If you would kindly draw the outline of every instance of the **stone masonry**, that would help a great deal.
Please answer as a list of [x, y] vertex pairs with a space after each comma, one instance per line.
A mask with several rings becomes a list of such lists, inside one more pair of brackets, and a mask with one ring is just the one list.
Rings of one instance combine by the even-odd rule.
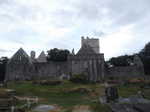
[[94, 81], [94, 82], [103, 80], [107, 75], [110, 76], [115, 76], [119, 75], [120, 76], [128, 74], [128, 75], [132, 76], [137, 75], [136, 72], [139, 75], [144, 73], [143, 65], [138, 56], [135, 57], [134, 60], [135, 61], [134, 66], [131, 67], [109, 68], [106, 70], [104, 64], [104, 54], [100, 53], [99, 40], [100, 39], [91, 38], [87, 37], [87, 38], [82, 37], [81, 40], [81, 47], [77, 53], [77, 54], [74, 53], [74, 49], [73, 51], [68, 57], [67, 61], [63, 62], [54, 62], [50, 61], [48, 62], [46, 58], [46, 55], [43, 50], [37, 59], [35, 56], [36, 55], [34, 51], [31, 52], [31, 56], [28, 56], [26, 52], [21, 48], [15, 53], [9, 61], [7, 65], [6, 72], [5, 80], [8, 81], [22, 80], [43, 79], [60, 78], [58, 77], [65, 76], [70, 77], [70, 76], [78, 74], [85, 74], [90, 81]]

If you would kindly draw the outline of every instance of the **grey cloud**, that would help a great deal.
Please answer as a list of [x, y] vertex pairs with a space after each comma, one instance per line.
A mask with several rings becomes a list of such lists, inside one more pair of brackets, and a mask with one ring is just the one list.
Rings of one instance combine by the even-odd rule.
[[[9, 25], [13, 25], [13, 29], [0, 37], [6, 37], [8, 42], [9, 41], [25, 45], [27, 43], [33, 44], [35, 39], [36, 41], [36, 37], [40, 38], [44, 38], [37, 31], [33, 32], [33, 27], [34, 27], [38, 26], [35, 21], [38, 21], [38, 13], [43, 14], [42, 16], [49, 22], [45, 23], [47, 24], [46, 28], [50, 28], [48, 26], [52, 28], [59, 28], [64, 27], [69, 29], [73, 28], [73, 30], [69, 32], [68, 36], [67, 34], [68, 39], [72, 39], [74, 38], [76, 42], [74, 45], [68, 45], [68, 40], [67, 41], [59, 40], [48, 42], [48, 44], [42, 46], [47, 46], [51, 47], [57, 45], [59, 45], [55, 47], [63, 47], [61, 48], [67, 47], [71, 48], [71, 46], [77, 48], [80, 44], [80, 36], [84, 34], [89, 34], [92, 32], [93, 36], [100, 36], [107, 35], [107, 33], [108, 29], [112, 30], [113, 33], [115, 28], [119, 29], [121, 26], [125, 26], [131, 24], [135, 24], [135, 28], [133, 32], [137, 38], [141, 38], [144, 36], [149, 35], [149, 27], [145, 27], [149, 22], [146, 20], [150, 19], [149, 15], [150, 5], [150, 0], [89, 0], [85, 2], [84, 0], [63, 0], [61, 7], [56, 7], [55, 11], [50, 12], [46, 9], [42, 10], [41, 7], [31, 7], [31, 5], [28, 6], [27, 4], [23, 5], [24, 4], [18, 4], [16, 0], [0, 0], [0, 23], [2, 23], [1, 28], [7, 30], [7, 25], [9, 28]], [[107, 26], [107, 21], [111, 21], [110, 25]], [[29, 24], [27, 25], [23, 24], [26, 20]], [[108, 10], [108, 12], [104, 12], [104, 9]], [[41, 23], [46, 24], [42, 21], [40, 21]], [[68, 6], [71, 8], [66, 8], [66, 6]], [[138, 39], [137, 42], [141, 42]], [[5, 25], [6, 29], [3, 27]], [[143, 41], [146, 38], [144, 37]], [[32, 22], [34, 26], [32, 26]], [[30, 5], [30, 0], [29, 3]]]
[[[100, 21], [104, 18], [107, 18], [113, 21], [113, 25], [123, 25], [128, 24], [135, 23], [144, 18], [142, 17], [145, 16], [148, 12], [149, 14], [150, 6], [149, 0], [115, 0], [106, 0], [102, 1], [98, 0], [91, 0], [93, 1], [83, 2], [79, 1], [72, 6], [76, 7], [78, 17], [83, 19], [83, 22], [86, 19], [90, 21], [94, 21], [96, 20]], [[108, 10], [108, 14], [106, 15], [104, 15], [102, 9], [105, 8]]]
[[85, 19], [89, 19], [90, 21], [90, 19], [94, 20], [98, 18], [99, 19], [100, 14], [100, 10], [99, 9], [103, 7], [100, 1], [99, 3], [98, 0], [94, 0], [92, 1], [84, 2], [80, 2], [80, 0], [77, 4], [76, 2], [75, 5], [74, 5], [77, 10], [78, 15], [77, 13], [78, 17], [82, 18], [83, 17]]
[[0, 5], [7, 4], [11, 2], [11, 0], [0, 0]]
[[50, 15], [51, 16], [56, 17], [54, 18], [53, 19], [54, 24], [55, 22], [56, 27], [60, 27], [58, 28], [63, 27], [73, 27], [71, 26], [75, 23], [76, 17], [75, 12], [69, 11], [71, 10], [60, 9], [58, 10], [57, 10]]
[[114, 2], [113, 1], [109, 3], [111, 4], [108, 5], [109, 10], [111, 10], [111, 12], [109, 16], [113, 19], [114, 23], [114, 24], [119, 25], [123, 25], [128, 24], [135, 23], [141, 20], [148, 13], [150, 9], [149, 5], [147, 4], [147, 0], [143, 1], [144, 0], [140, 1], [142, 0], [132, 0], [132, 2], [130, 1], [129, 3], [129, 0], [122, 0], [120, 1], [118, 0]]
[[[127, 0], [102, 0], [104, 1], [96, 0], [92, 0], [85, 2], [86, 1], [76, 0], [76, 1], [68, 2], [64, 5], [70, 4], [74, 10], [69, 10], [61, 9], [61, 8], [55, 12], [51, 15], [53, 18], [53, 15], [57, 17], [55, 19], [54, 17], [54, 22], [57, 22], [56, 25], [64, 27], [70, 25], [68, 26], [73, 25], [75, 18], [77, 22], [78, 21], [83, 21], [87, 20], [90, 22], [97, 21], [101, 22], [102, 19], [107, 18], [113, 21], [113, 26], [129, 24], [137, 22], [141, 19], [143, 19], [142, 17], [148, 13], [150, 9], [149, 6], [150, 3], [149, 0], [131, 0], [133, 1]], [[13, 5], [17, 5], [17, 7], [12, 7], [12, 9], [11, 13], [14, 13], [13, 16], [8, 13], [8, 15], [1, 15], [4, 17], [11, 18], [9, 19], [14, 18], [13, 20], [19, 18], [24, 20], [25, 19], [31, 20], [29, 19], [36, 19], [36, 14], [42, 9], [33, 8], [26, 6], [15, 4]], [[109, 11], [108, 14], [109, 15], [104, 15], [102, 11], [103, 8], [105, 8]], [[10, 2], [10, 0], [6, 0], [6, 2], [6, 3]], [[5, 1], [5, 0], [1, 0], [4, 1]]]
[[0, 51], [1, 53], [10, 52], [10, 51], [4, 49], [0, 49]]
[[23, 26], [25, 27], [19, 27], [10, 32], [0, 32], [0, 39], [4, 41], [5, 42], [10, 41], [16, 44], [25, 45], [27, 43], [32, 41], [33, 40], [37, 40], [38, 33], [37, 32], [33, 32], [29, 27]]
[[[1, 5], [0, 8], [0, 19], [6, 22], [10, 22], [17, 23], [21, 21], [25, 21], [25, 20], [29, 21], [33, 19], [36, 19], [37, 18], [37, 14], [40, 10], [40, 8], [27, 6], [27, 5], [20, 4], [16, 1], [14, 0], [5, 0], [8, 2], [4, 2], [3, 4], [5, 5]], [[2, 0], [4, 1], [6, 1], [4, 0]]]
[[94, 32], [93, 30], [93, 35], [99, 37], [106, 35], [105, 34], [105, 32], [99, 30], [95, 30]]

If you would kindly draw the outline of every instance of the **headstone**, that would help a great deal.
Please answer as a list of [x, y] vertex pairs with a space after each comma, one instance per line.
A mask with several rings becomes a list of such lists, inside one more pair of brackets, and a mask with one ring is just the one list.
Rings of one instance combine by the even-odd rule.
[[52, 105], [40, 105], [36, 107], [33, 109], [33, 111], [38, 112], [48, 112], [55, 111], [56, 107]]
[[137, 95], [142, 98], [144, 98], [144, 92], [140, 90], [141, 91], [138, 91]]
[[15, 107], [13, 105], [11, 108], [11, 112], [15, 112]]
[[135, 95], [136, 96], [131, 96], [127, 98], [119, 98], [118, 101], [120, 104], [125, 104], [123, 103], [130, 104], [150, 104], [150, 100], [140, 97]]
[[14, 99], [13, 96], [13, 95], [10, 90], [1, 90], [0, 97], [0, 112], [12, 111], [11, 110], [13, 111], [12, 106], [14, 106], [16, 104]]
[[117, 101], [119, 97], [117, 88], [115, 87], [108, 87], [105, 89], [106, 101], [108, 103], [113, 101], [114, 102], [116, 102]]

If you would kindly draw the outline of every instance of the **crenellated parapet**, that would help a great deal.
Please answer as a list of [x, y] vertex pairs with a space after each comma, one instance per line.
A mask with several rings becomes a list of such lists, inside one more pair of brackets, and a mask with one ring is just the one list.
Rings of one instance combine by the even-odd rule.
[[89, 45], [94, 51], [94, 52], [98, 54], [99, 52], [100, 54], [100, 49], [99, 45], [100, 47], [99, 43], [99, 39], [97, 38], [92, 38], [86, 37], [86, 38], [82, 36], [81, 39], [81, 47], [84, 45]]
[[84, 37], [82, 37], [81, 42], [81, 47], [77, 53], [78, 54], [72, 55], [72, 54], [68, 56], [68, 66], [69, 70], [72, 75], [77, 74], [86, 74], [88, 79], [90, 80], [88, 81], [95, 81], [93, 82], [100, 81], [104, 78], [104, 54], [100, 53], [99, 52], [99, 39], [90, 39], [88, 36], [85, 40]]

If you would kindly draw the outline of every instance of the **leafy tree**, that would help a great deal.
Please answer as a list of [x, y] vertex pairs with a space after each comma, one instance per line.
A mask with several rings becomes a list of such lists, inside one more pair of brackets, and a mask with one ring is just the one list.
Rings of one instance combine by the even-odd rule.
[[145, 45], [145, 46], [139, 53], [140, 56], [149, 57], [150, 57], [150, 42]]
[[0, 81], [3, 81], [5, 77], [6, 69], [6, 65], [8, 61], [8, 58], [6, 57], [1, 57], [0, 60]]
[[[144, 67], [144, 70], [146, 75], [150, 75], [150, 42], [148, 43], [147, 43], [143, 49], [137, 54], [141, 59], [143, 63]], [[111, 58], [108, 62], [105, 63], [110, 63], [111, 65], [118, 66], [128, 66], [129, 65], [129, 61], [132, 60], [133, 60], [134, 55], [122, 55], [124, 56], [115, 57]]]
[[122, 55], [124, 56], [115, 57], [111, 58], [107, 63], [109, 63], [114, 66], [129, 66], [130, 65], [130, 61], [133, 60], [133, 55]]
[[143, 49], [139, 52], [139, 55], [144, 65], [145, 74], [150, 75], [150, 42], [148, 43], [147, 43]]
[[46, 52], [48, 52], [47, 60], [50, 61], [67, 61], [67, 58], [70, 53], [69, 51], [65, 49], [65, 50], [55, 48], [50, 50]]

